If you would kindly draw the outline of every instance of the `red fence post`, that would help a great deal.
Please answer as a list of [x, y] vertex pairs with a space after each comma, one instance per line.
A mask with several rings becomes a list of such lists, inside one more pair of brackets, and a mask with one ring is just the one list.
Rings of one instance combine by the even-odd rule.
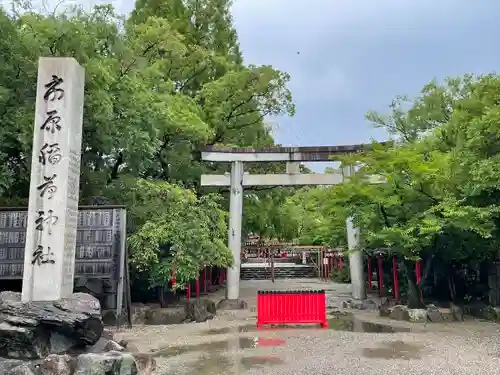
[[175, 290], [176, 280], [176, 272], [175, 267], [172, 271], [172, 288], [173, 292]]
[[338, 263], [339, 267], [340, 272], [341, 271], [343, 267], [343, 255], [341, 254], [338, 255], [339, 259], [338, 257], [339, 265]]
[[369, 255], [367, 258], [367, 265], [368, 283], [368, 288], [371, 292], [372, 288], [372, 275], [371, 262], [371, 258]]
[[378, 265], [379, 283], [379, 290], [380, 296], [383, 296], [383, 286], [384, 288], [383, 281], [383, 262], [382, 255], [380, 254], [378, 254]]
[[187, 283], [186, 286], [186, 299], [189, 300], [190, 300], [191, 292], [191, 287], [190, 283]]
[[393, 256], [393, 271], [394, 291], [394, 295], [396, 300], [400, 299], [399, 298], [399, 289], [398, 270], [398, 266], [396, 256]]
[[[416, 278], [417, 288], [420, 283], [421, 281], [421, 264], [420, 260], [417, 260], [416, 263]], [[423, 294], [421, 289], [420, 288], [420, 293], [421, 299], [423, 302]]]
[[197, 299], [199, 297], [200, 289], [200, 282], [199, 284], [200, 275], [198, 275], [198, 277], [195, 282], [195, 295]]

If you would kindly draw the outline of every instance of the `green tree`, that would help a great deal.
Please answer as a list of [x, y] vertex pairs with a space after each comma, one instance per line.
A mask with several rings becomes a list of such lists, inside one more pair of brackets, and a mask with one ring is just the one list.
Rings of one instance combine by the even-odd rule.
[[287, 87], [288, 75], [266, 66], [257, 67], [243, 65], [227, 1], [206, 1], [201, 8], [196, 8], [201, 2], [137, 2], [137, 8], [128, 20], [118, 15], [111, 6], [98, 6], [87, 12], [75, 7], [64, 12], [38, 13], [28, 8], [8, 14], [4, 9], [0, 10], [1, 45], [3, 49], [0, 82], [0, 109], [4, 126], [0, 132], [0, 198], [3, 205], [26, 205], [28, 200], [37, 68], [39, 56], [71, 56], [84, 66], [86, 72], [80, 195], [80, 204], [91, 204], [96, 196], [107, 198], [108, 203], [125, 204], [129, 209], [129, 229], [133, 263], [141, 270], [148, 270], [153, 285], [164, 287], [170, 281], [172, 265], [176, 265], [180, 282], [194, 276], [202, 264], [226, 266], [232, 262], [225, 244], [226, 230], [222, 228], [225, 218], [222, 208], [227, 202], [212, 194], [204, 195], [198, 185], [200, 174], [206, 171], [226, 171], [226, 166], [200, 163], [200, 149], [207, 144], [223, 143], [233, 145], [268, 145], [274, 143], [269, 128], [264, 121], [266, 115], [293, 114], [294, 108]]
[[[366, 247], [384, 247], [405, 257], [409, 286], [409, 305], [418, 308], [420, 304], [413, 274], [409, 271], [413, 260], [427, 253], [450, 262], [456, 260], [473, 259], [477, 261], [491, 256], [492, 252], [491, 240], [495, 236], [498, 211], [498, 205], [495, 199], [491, 200], [499, 180], [493, 177], [487, 182], [492, 170], [486, 166], [496, 157], [496, 139], [491, 138], [488, 117], [496, 117], [495, 97], [498, 90], [498, 76], [486, 76], [475, 79], [468, 75], [461, 79], [448, 79], [442, 87], [433, 82], [423, 89], [421, 96], [412, 101], [408, 111], [402, 111], [400, 102], [392, 105], [393, 113], [386, 118], [369, 112], [368, 118], [387, 129], [399, 139], [399, 143], [391, 146], [374, 145], [374, 151], [346, 158], [343, 162], [350, 164], [361, 163], [361, 169], [345, 188], [341, 200], [348, 205], [349, 210], [362, 230]], [[383, 175], [387, 183], [383, 185], [366, 185], [368, 175]], [[487, 189], [482, 189], [486, 181]]]

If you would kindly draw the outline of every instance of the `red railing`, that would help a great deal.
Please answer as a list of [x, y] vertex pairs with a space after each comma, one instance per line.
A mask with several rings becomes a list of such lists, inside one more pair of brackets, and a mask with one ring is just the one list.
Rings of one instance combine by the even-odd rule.
[[326, 315], [326, 298], [324, 290], [303, 290], [299, 291], [259, 291], [257, 298], [257, 325], [259, 329], [266, 325], [274, 324], [278, 325], [295, 324], [318, 324], [325, 328], [328, 326]]

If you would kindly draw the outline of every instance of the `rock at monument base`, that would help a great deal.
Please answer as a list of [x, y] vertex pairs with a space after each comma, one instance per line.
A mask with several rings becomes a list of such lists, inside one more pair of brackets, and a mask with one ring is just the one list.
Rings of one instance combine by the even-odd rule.
[[138, 370], [137, 365], [133, 355], [129, 353], [117, 352], [112, 351], [105, 353], [89, 353], [78, 356], [76, 363], [76, 367], [74, 375], [138, 375]]
[[72, 375], [75, 368], [75, 359], [67, 355], [63, 355], [51, 354], [44, 359], [37, 367], [36, 371], [36, 375]]
[[234, 300], [222, 299], [216, 306], [217, 310], [235, 310], [246, 309], [248, 308], [248, 304], [246, 301], [238, 299]]
[[136, 362], [138, 373], [142, 375], [143, 374], [151, 374], [156, 368], [156, 362], [152, 355], [151, 354], [139, 353], [134, 353], [132, 354]]
[[104, 351], [111, 351], [124, 352], [125, 350], [125, 348], [119, 344], [114, 341], [110, 340], [109, 340], [105, 346], [104, 349]]
[[21, 293], [3, 292], [0, 295], [0, 356], [9, 358], [30, 359], [43, 358], [52, 353], [61, 353], [73, 348], [96, 344], [103, 332], [103, 324], [100, 314], [100, 305], [97, 299], [87, 294], [77, 293], [57, 301], [37, 301], [26, 303], [21, 302]]
[[101, 338], [104, 338], [110, 340], [114, 340], [114, 336], [112, 331], [110, 329], [106, 328], [104, 328], [102, 333]]
[[16, 359], [12, 359], [0, 358], [0, 374], [4, 374], [8, 373], [8, 371], [20, 365], [24, 364], [24, 361]]
[[13, 368], [8, 372], [4, 375], [35, 375], [35, 374], [31, 366], [23, 364], [24, 365], [20, 365]]

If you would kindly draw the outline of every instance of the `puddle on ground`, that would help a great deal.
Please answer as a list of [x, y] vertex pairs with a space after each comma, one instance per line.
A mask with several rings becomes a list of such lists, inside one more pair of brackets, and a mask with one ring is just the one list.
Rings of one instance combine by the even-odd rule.
[[[386, 333], [409, 332], [411, 329], [406, 328], [368, 322], [357, 319], [350, 315], [333, 318], [328, 320], [328, 329], [339, 331], [374, 333]], [[204, 335], [212, 335], [236, 333], [249, 332], [258, 332], [256, 324], [233, 327], [227, 327], [207, 330], [202, 333]], [[308, 325], [272, 325], [266, 326], [263, 329], [317, 329], [318, 326]]]
[[214, 353], [230, 350], [234, 347], [237, 349], [247, 349], [256, 347], [257, 342], [253, 338], [241, 337], [235, 339], [198, 344], [199, 345], [188, 345], [169, 347], [155, 351], [153, 354], [154, 357], [171, 357], [181, 355], [186, 353], [195, 352], [209, 353], [216, 352]]
[[416, 345], [408, 344], [402, 341], [392, 341], [390, 342], [385, 342], [381, 347], [373, 348], [363, 348], [363, 356], [367, 358], [380, 359], [420, 359], [420, 348]]
[[238, 333], [256, 331], [257, 329], [256, 324], [250, 324], [252, 325], [247, 325], [232, 327], [227, 327], [212, 329], [203, 332], [202, 334], [205, 335], [216, 335], [221, 334]]
[[401, 327], [397, 327], [375, 323], [363, 321], [352, 317], [347, 316], [343, 317], [333, 318], [328, 320], [328, 329], [340, 331], [358, 332], [371, 333], [386, 333], [409, 332], [410, 329]]
[[237, 358], [235, 357], [229, 357], [215, 353], [203, 355], [193, 363], [187, 366], [188, 373], [189, 375], [220, 374], [239, 374], [256, 367], [267, 368], [285, 363], [282, 359], [272, 356], [249, 356]]

